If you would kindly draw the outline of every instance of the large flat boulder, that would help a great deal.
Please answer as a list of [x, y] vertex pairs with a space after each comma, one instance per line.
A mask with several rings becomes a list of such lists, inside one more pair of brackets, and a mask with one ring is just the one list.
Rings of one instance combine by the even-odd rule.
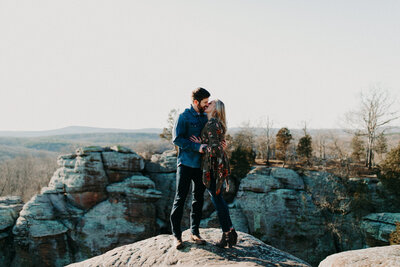
[[200, 233], [207, 242], [207, 245], [197, 245], [189, 240], [190, 230], [183, 232], [183, 238], [185, 246], [183, 250], [176, 250], [173, 245], [174, 241], [173, 235], [160, 235], [131, 244], [119, 247], [99, 256], [89, 259], [85, 261], [69, 265], [70, 267], [119, 266], [168, 266], [172, 265], [177, 266], [288, 266], [300, 266], [305, 267], [311, 265], [287, 253], [279, 250], [264, 243], [258, 239], [246, 233], [238, 232], [238, 244], [232, 248], [219, 248], [214, 245], [219, 239], [222, 233], [220, 229], [209, 228], [207, 229], [200, 229]]
[[400, 245], [391, 246], [377, 247], [357, 250], [347, 251], [335, 254], [329, 256], [320, 263], [318, 267], [377, 267], [375, 266], [400, 267]]

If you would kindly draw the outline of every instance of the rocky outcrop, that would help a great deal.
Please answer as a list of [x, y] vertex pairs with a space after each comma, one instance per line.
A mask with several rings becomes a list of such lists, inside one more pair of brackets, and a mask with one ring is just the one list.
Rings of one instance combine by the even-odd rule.
[[276, 168], [258, 167], [250, 172], [245, 179], [242, 180], [237, 197], [237, 201], [248, 221], [251, 234], [271, 245], [285, 250], [303, 259], [307, 259], [310, 263], [314, 265], [319, 262], [319, 257], [322, 255], [326, 256], [335, 252], [334, 244], [331, 234], [324, 223], [324, 219], [317, 206], [313, 203], [312, 194], [307, 193], [305, 182], [297, 173], [292, 170], [280, 168]]
[[71, 267], [117, 266], [167, 266], [171, 265], [178, 266], [305, 266], [310, 266], [309, 264], [287, 253], [267, 245], [250, 235], [238, 231], [238, 244], [232, 248], [228, 248], [222, 249], [215, 246], [216, 241], [221, 237], [221, 230], [209, 228], [210, 229], [201, 229], [201, 235], [208, 241], [206, 245], [197, 245], [189, 241], [190, 230], [183, 232], [183, 237], [185, 248], [179, 251], [173, 247], [173, 237], [170, 235], [160, 235], [125, 246], [119, 247], [104, 254], [85, 261], [69, 265]]
[[4, 197], [0, 197], [0, 233], [3, 237], [7, 234], [7, 230], [9, 230], [15, 223], [23, 206], [23, 202], [20, 197], [16, 196], [8, 196]]
[[[151, 160], [146, 162], [145, 169], [150, 179], [154, 182], [157, 189], [161, 192], [163, 196], [160, 200], [156, 202], [156, 208], [157, 220], [160, 233], [167, 233], [171, 232], [169, 218], [175, 194], [176, 187], [177, 153], [174, 149], [170, 151], [165, 151], [164, 153], [152, 155]], [[182, 226], [188, 228], [190, 220], [188, 213], [190, 209], [190, 201], [186, 201], [186, 204]]]
[[[161, 233], [170, 233], [169, 218], [176, 187], [176, 151], [170, 151], [154, 156], [147, 162], [131, 150], [123, 147], [92, 147], [79, 148], [74, 154], [60, 156], [58, 160], [59, 168], [54, 174], [48, 186], [24, 205], [16, 222], [22, 204], [18, 202], [15, 210], [3, 211], [0, 200], [0, 261], [15, 256], [12, 266], [61, 266], [97, 255], [119, 246], [139, 241]], [[248, 233], [277, 248], [288, 252], [314, 265], [329, 255], [342, 251], [362, 248], [367, 245], [386, 244], [389, 231], [393, 231], [397, 217], [389, 220], [371, 215], [364, 218], [362, 231], [360, 225], [362, 217], [372, 212], [392, 211], [398, 209], [398, 203], [384, 199], [385, 193], [377, 179], [353, 179], [345, 180], [328, 173], [304, 171], [300, 174], [290, 169], [264, 167], [254, 168], [241, 182], [235, 201], [229, 205], [231, 217], [235, 228], [244, 233]], [[219, 227], [219, 220], [206, 190], [201, 227]], [[191, 200], [189, 193], [182, 223], [182, 229], [188, 229]]]
[[[291, 169], [263, 167], [255, 167], [241, 182], [236, 199], [238, 205], [247, 219], [249, 227], [249, 233], [259, 238], [263, 241], [273, 246], [284, 250], [315, 265], [328, 255], [347, 250], [363, 248], [365, 243], [360, 227], [360, 210], [378, 207], [369, 198], [368, 180], [345, 181], [331, 174], [323, 172], [306, 172], [300, 175]], [[376, 183], [372, 183], [371, 187], [377, 192]]]
[[161, 154], [153, 154], [150, 161], [146, 163], [145, 169], [147, 172], [154, 173], [172, 173], [176, 172], [177, 166], [177, 154], [176, 150], [170, 150], [166, 151]]
[[381, 266], [400, 267], [400, 245], [396, 245], [394, 246], [388, 246], [371, 248], [349, 251], [343, 252], [329, 256], [319, 264], [319, 267], [366, 267]]
[[144, 160], [131, 150], [118, 146], [110, 148], [92, 147], [79, 148], [74, 154], [59, 157], [58, 162], [60, 167], [54, 174], [47, 187], [25, 204], [13, 229], [16, 254], [13, 264], [17, 266], [61, 266], [75, 261], [79, 261], [97, 255], [121, 245], [130, 243], [147, 238], [156, 234], [156, 216], [154, 203], [161, 197], [161, 193], [155, 189], [155, 183], [140, 173], [144, 168]]
[[383, 246], [391, 244], [389, 243], [390, 234], [396, 230], [396, 222], [400, 223], [400, 213], [375, 213], [365, 216], [362, 221], [361, 226], [365, 236], [366, 244], [371, 247], [378, 246]]
[[8, 196], [4, 197], [0, 197], [0, 266], [9, 266], [13, 258], [15, 253], [13, 243], [12, 227], [13, 227], [16, 221], [23, 206], [23, 202], [20, 197], [16, 196]]

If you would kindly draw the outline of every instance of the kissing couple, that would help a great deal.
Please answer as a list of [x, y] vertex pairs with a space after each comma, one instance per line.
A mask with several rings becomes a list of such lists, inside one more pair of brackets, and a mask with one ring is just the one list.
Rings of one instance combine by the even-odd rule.
[[230, 171], [228, 158], [224, 150], [226, 146], [225, 139], [225, 135], [227, 131], [225, 109], [224, 103], [219, 100], [214, 100], [209, 102], [210, 93], [204, 88], [198, 88], [192, 92], [192, 105], [179, 115], [175, 123], [172, 134], [173, 143], [178, 147], [177, 169], [176, 180], [176, 192], [170, 217], [172, 233], [175, 238], [175, 247], [181, 250], [184, 246], [182, 240], [181, 223], [185, 201], [191, 184], [193, 197], [190, 215], [191, 240], [198, 244], [205, 244], [206, 242], [200, 235], [199, 228], [204, 200], [204, 191], [207, 189], [218, 215], [219, 222], [222, 229], [222, 235], [221, 240], [215, 244], [222, 248], [227, 246], [231, 247], [237, 243], [237, 234], [232, 224], [229, 213], [229, 209], [222, 196], [223, 186], [227, 192], [229, 189], [228, 179]]

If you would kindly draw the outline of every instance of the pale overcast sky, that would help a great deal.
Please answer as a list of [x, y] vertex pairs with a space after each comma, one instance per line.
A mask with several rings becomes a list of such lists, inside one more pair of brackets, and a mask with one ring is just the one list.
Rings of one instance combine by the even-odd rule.
[[219, 98], [225, 102], [229, 126], [237, 126], [248, 120], [255, 122], [262, 116], [268, 116], [275, 121], [274, 127], [285, 126], [299, 128], [302, 121], [308, 121], [309, 128], [327, 128], [338, 127], [338, 117], [357, 103], [357, 92], [378, 81], [394, 94], [400, 90], [400, 1], [337, 0], [333, 1], [203, 0], [199, 1], [181, 0], [138, 1], [128, 0], [93, 1], [57, 0], [0, 0], [0, 130], [46, 130], [75, 125], [99, 127], [133, 129], [165, 126], [168, 113], [173, 107], [182, 110], [190, 105], [190, 91], [199, 86], [209, 89], [213, 98]]

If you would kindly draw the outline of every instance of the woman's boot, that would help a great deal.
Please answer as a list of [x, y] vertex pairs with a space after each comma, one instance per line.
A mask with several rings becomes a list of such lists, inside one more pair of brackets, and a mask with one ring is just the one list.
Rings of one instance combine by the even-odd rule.
[[222, 234], [222, 236], [220, 241], [216, 243], [216, 247], [217, 246], [221, 248], [223, 248], [228, 244], [229, 238], [228, 233], [230, 232], [225, 233], [224, 231]]
[[233, 247], [232, 246], [237, 244], [237, 238], [238, 236], [234, 228], [231, 228], [231, 229], [228, 234], [228, 239], [229, 247]]

